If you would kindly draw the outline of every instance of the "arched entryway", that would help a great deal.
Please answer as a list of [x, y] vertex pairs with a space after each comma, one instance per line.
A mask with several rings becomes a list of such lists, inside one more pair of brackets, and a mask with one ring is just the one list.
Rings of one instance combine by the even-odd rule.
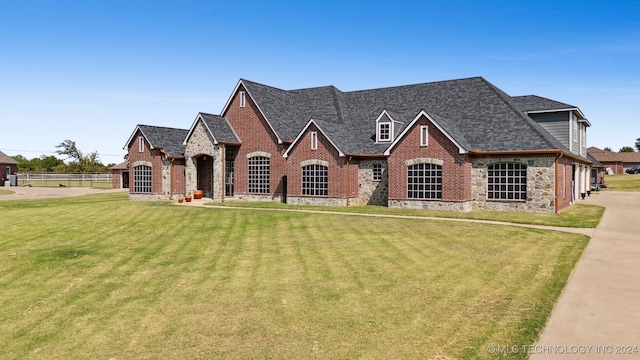
[[202, 191], [204, 197], [213, 198], [213, 182], [214, 178], [213, 173], [213, 166], [214, 162], [212, 157], [208, 155], [201, 155], [195, 158], [197, 173], [197, 189]]

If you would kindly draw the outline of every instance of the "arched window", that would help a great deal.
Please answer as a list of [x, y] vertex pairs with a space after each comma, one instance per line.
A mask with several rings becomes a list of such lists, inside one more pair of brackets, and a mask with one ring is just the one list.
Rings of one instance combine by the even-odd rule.
[[326, 166], [315, 164], [302, 166], [302, 195], [319, 196], [328, 196], [328, 167]]
[[145, 165], [138, 165], [134, 167], [134, 192], [139, 193], [151, 193], [152, 189], [151, 185], [152, 183], [152, 175], [151, 166]]
[[488, 166], [487, 181], [488, 186], [487, 191], [488, 199], [499, 200], [526, 200], [527, 166], [519, 163], [496, 163]]
[[419, 199], [442, 199], [442, 166], [437, 164], [425, 163], [420, 163], [408, 166], [407, 180], [408, 184], [408, 198]]
[[270, 158], [263, 156], [253, 156], [248, 159], [248, 189], [249, 193], [262, 194], [266, 194], [270, 192]]

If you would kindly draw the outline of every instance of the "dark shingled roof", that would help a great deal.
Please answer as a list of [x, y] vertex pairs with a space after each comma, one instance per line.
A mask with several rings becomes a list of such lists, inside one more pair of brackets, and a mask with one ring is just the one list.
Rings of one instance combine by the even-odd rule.
[[185, 148], [183, 142], [189, 130], [146, 125], [137, 125], [138, 129], [142, 132], [144, 137], [149, 141], [152, 147], [156, 148], [161, 147], [166, 154], [172, 156], [183, 157]]
[[314, 119], [340, 150], [347, 154], [381, 154], [389, 147], [389, 143], [379, 144], [375, 142], [376, 120], [385, 109], [396, 122], [396, 134], [402, 131], [423, 109], [464, 149], [490, 151], [567, 149], [537, 123], [523, 113], [521, 108], [516, 105], [512, 98], [481, 77], [349, 92], [343, 92], [332, 86], [287, 91], [245, 80], [240, 81], [261, 110], [281, 141], [292, 141], [310, 119]]
[[542, 111], [549, 110], [556, 110], [577, 109], [577, 107], [575, 106], [560, 102], [542, 97], [534, 95], [529, 95], [525, 96], [516, 96], [512, 97], [512, 100], [517, 107], [523, 111], [528, 112]]
[[241, 143], [237, 136], [233, 129], [229, 123], [224, 117], [201, 112], [199, 115], [203, 120], [211, 135], [217, 142], [236, 143]]
[[0, 151], [0, 164], [12, 165], [16, 165], [20, 163], [19, 162], [13, 158]]

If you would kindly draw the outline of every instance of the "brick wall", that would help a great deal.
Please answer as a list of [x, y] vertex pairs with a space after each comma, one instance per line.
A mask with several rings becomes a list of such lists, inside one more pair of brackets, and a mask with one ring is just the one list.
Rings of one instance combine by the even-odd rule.
[[[135, 200], [146, 200], [165, 199], [169, 196], [164, 191], [164, 168], [161, 153], [157, 150], [151, 150], [149, 144], [140, 137], [141, 133], [139, 130], [135, 135], [128, 151], [128, 158], [131, 165], [130, 172], [130, 188], [129, 186], [130, 199]], [[151, 193], [134, 193], [135, 186], [134, 167], [140, 163], [150, 163], [152, 174]], [[139, 152], [139, 143], [142, 139], [143, 145], [143, 152]]]
[[556, 168], [556, 190], [557, 188], [556, 206], [558, 211], [571, 205], [573, 200], [572, 195], [572, 181], [573, 173], [572, 160], [563, 157], [559, 159]]
[[[443, 204], [447, 204], [446, 209], [467, 211], [468, 207], [464, 203], [471, 200], [471, 163], [464, 154], [459, 154], [457, 146], [452, 142], [430, 122], [428, 118], [422, 116], [412, 127], [404, 137], [392, 150], [388, 159], [389, 193], [389, 207], [406, 207], [442, 209]], [[407, 160], [422, 159], [442, 160], [442, 200], [418, 200], [408, 198], [407, 181]], [[423, 124], [428, 126], [428, 146], [420, 146], [420, 128]]]
[[[288, 203], [310, 204], [319, 205], [325, 204], [330, 205], [347, 205], [347, 197], [349, 204], [354, 204], [358, 194], [358, 161], [353, 159], [350, 160], [346, 157], [340, 157], [339, 153], [324, 135], [312, 124], [307, 129], [294, 148], [290, 151], [287, 160], [287, 168], [288, 188], [287, 195]], [[319, 160], [328, 162], [328, 193], [326, 197], [302, 195], [302, 168], [301, 163], [307, 160]], [[316, 151], [311, 149], [311, 131], [317, 132], [318, 142]]]
[[[240, 92], [246, 90], [241, 86], [233, 96], [226, 112], [222, 115], [226, 117], [242, 143], [235, 157], [234, 168], [234, 194], [239, 197], [243, 195], [249, 195], [248, 190], [248, 161], [247, 154], [255, 152], [265, 152], [271, 154], [270, 161], [270, 197], [279, 200], [278, 195], [282, 194], [282, 176], [286, 174], [286, 161], [282, 156], [286, 148], [286, 144], [278, 144], [278, 140], [250, 96], [246, 92], [246, 102], [244, 107], [240, 107]], [[292, 139], [281, 139], [285, 141]]]

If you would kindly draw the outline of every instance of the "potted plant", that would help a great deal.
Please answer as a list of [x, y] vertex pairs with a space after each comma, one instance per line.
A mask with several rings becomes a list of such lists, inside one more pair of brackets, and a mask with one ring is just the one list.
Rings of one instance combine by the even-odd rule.
[[190, 196], [192, 195], [186, 195], [185, 198], [186, 202], [191, 202], [192, 197]]
[[183, 203], [184, 199], [184, 197], [180, 196], [178, 198], [178, 203]]
[[202, 190], [194, 190], [193, 194], [193, 198], [196, 199], [201, 199], [203, 194]]

